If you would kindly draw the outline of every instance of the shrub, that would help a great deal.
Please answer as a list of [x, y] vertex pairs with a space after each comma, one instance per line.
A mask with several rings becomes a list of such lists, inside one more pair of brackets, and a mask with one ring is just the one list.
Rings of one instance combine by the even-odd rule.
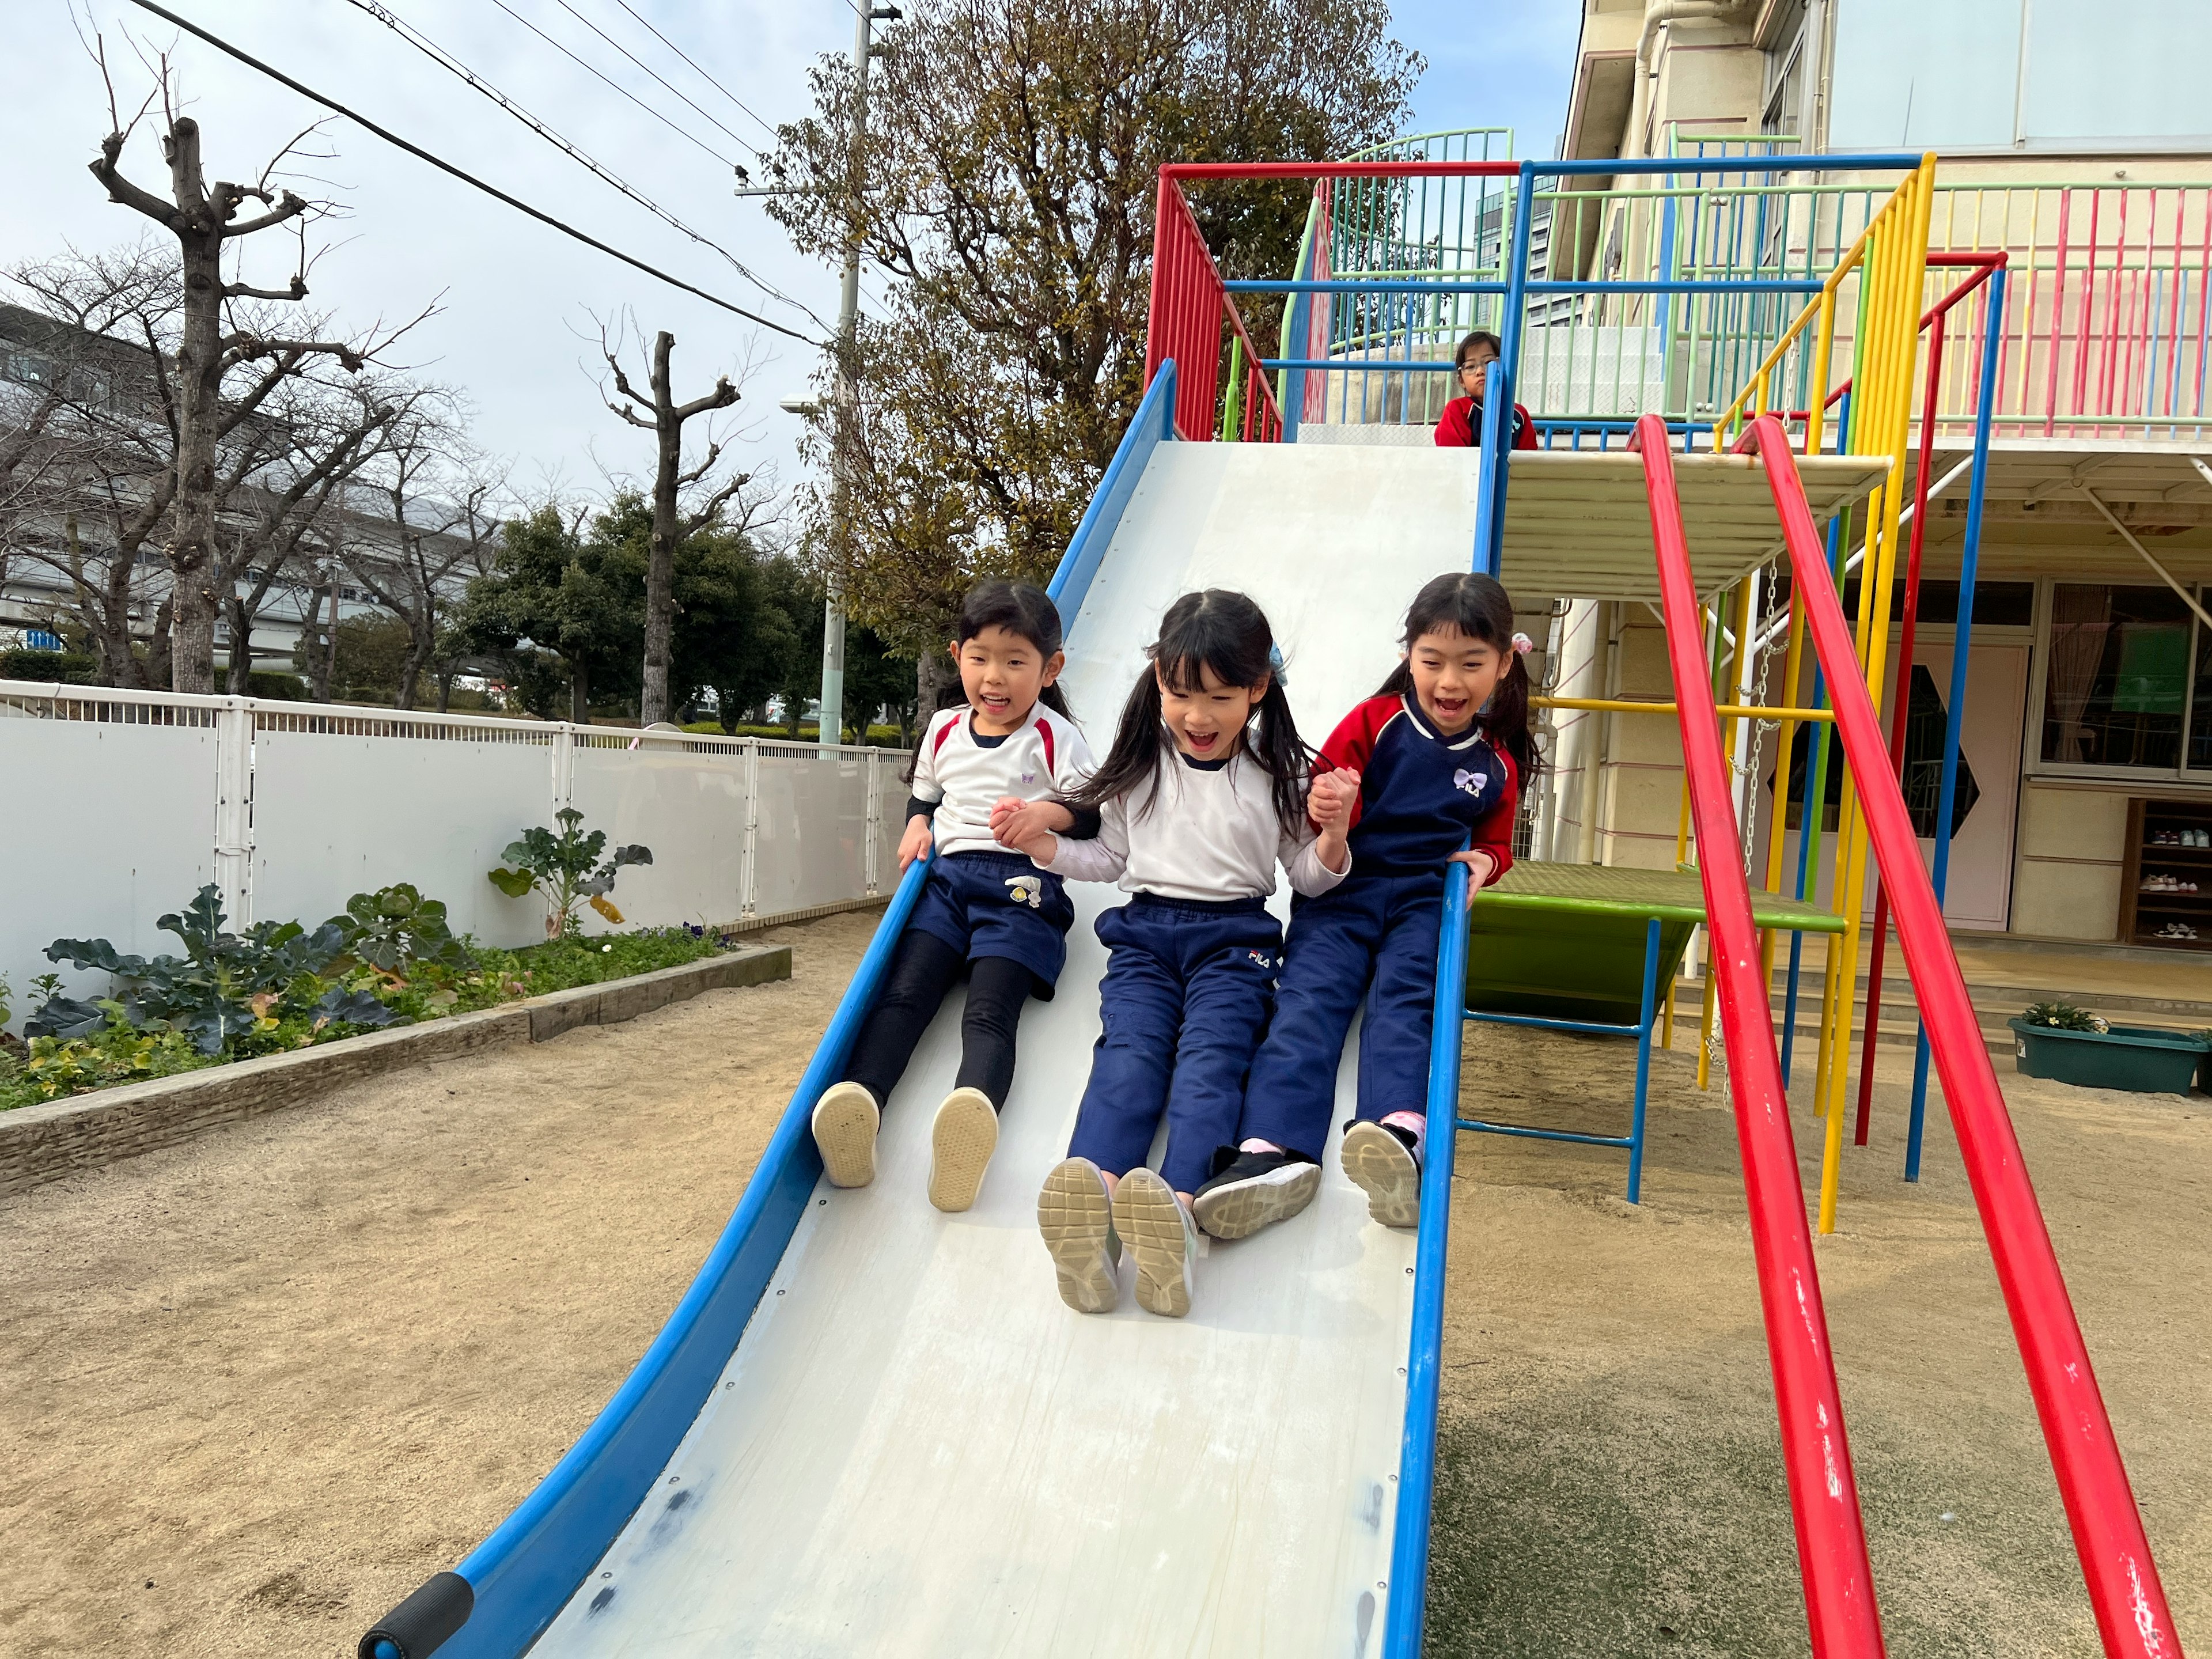
[[257, 924], [242, 935], [227, 933], [217, 888], [210, 883], [180, 912], [162, 915], [156, 924], [184, 942], [186, 955], [144, 957], [118, 953], [107, 940], [57, 939], [46, 951], [50, 960], [105, 971], [124, 984], [123, 996], [91, 1002], [52, 995], [26, 1027], [27, 1036], [85, 1039], [115, 1024], [143, 1032], [180, 1032], [204, 1055], [217, 1055], [234, 1037], [273, 1032], [288, 1014], [322, 1025], [338, 1020], [361, 1024], [390, 1024], [394, 1016], [379, 1002], [372, 1008], [323, 978], [347, 951], [345, 931], [336, 921], [309, 933], [296, 922]]
[[96, 662], [91, 655], [75, 652], [13, 648], [0, 652], [0, 678], [64, 684], [90, 684], [96, 672]]
[[488, 878], [507, 896], [520, 897], [536, 889], [548, 903], [545, 930], [548, 939], [572, 937], [581, 932], [578, 908], [586, 902], [603, 916], [619, 926], [624, 919], [608, 898], [620, 866], [653, 863], [651, 850], [641, 843], [617, 847], [603, 863], [599, 857], [607, 842], [605, 831], [579, 832], [583, 815], [572, 807], [556, 812], [557, 832], [535, 827], [529, 828], [501, 854], [507, 865], [488, 872]]

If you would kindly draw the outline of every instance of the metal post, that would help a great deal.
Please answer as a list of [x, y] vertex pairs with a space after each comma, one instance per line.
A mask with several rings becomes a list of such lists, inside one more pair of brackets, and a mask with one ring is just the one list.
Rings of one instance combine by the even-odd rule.
[[[1930, 879], [1938, 907], [1945, 898], [1972, 629], [1972, 621], [1987, 474], [1988, 452], [2008, 273], [2001, 265], [1991, 271], [1987, 286], [1987, 311], [1966, 520], [1965, 528], [1945, 743], [1937, 810], [1936, 848]], [[1911, 1107], [1905, 1180], [1917, 1182], [1922, 1152], [1930, 1048], [1924, 1022], [1917, 1024], [1913, 1091]]]
[[251, 924], [252, 810], [253, 710], [248, 700], [228, 697], [215, 716], [216, 793], [213, 850], [216, 882], [229, 928], [240, 932]]
[[759, 886], [758, 867], [759, 776], [760, 753], [758, 738], [747, 738], [744, 754], [744, 778], [745, 800], [743, 837], [743, 868], [740, 916], [749, 920], [757, 914]]
[[1638, 1046], [1626, 1198], [1631, 1204], [1640, 1203], [1640, 1177], [1644, 1151], [1649, 1076], [1653, 1029], [1656, 1022], [1656, 984], [1661, 952], [1661, 921], [1656, 916], [1648, 921], [1645, 959], [1639, 1024]]
[[554, 728], [550, 754], [551, 803], [548, 818], [572, 804], [575, 727], [568, 722], [560, 722]]
[[[837, 380], [832, 440], [832, 521], [842, 537], [848, 516], [848, 483], [847, 454], [853, 438], [851, 424], [856, 394], [853, 376], [859, 289], [860, 244], [857, 228], [848, 238], [842, 274], [836, 341]], [[817, 744], [826, 750], [841, 741], [845, 653], [845, 622], [839, 585], [833, 566], [825, 602]], [[872, 21], [898, 17], [896, 8], [868, 5], [857, 7], [853, 63], [855, 80], [851, 149], [853, 182], [857, 191], [862, 147], [866, 137], [866, 97]]]

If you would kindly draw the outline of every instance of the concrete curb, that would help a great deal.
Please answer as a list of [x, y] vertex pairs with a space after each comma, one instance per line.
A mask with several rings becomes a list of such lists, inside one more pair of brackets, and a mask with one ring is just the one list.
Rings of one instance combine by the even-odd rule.
[[582, 1025], [614, 1024], [706, 992], [790, 978], [791, 948], [752, 946], [663, 970], [526, 1000], [504, 1006], [365, 1035], [310, 1049], [266, 1056], [0, 1113], [0, 1197], [184, 1140], [205, 1130], [315, 1099], [348, 1084], [407, 1067], [521, 1042], [543, 1042]]

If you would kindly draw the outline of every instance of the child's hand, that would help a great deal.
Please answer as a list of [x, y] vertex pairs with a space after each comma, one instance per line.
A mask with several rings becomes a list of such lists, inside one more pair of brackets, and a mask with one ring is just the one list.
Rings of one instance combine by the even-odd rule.
[[916, 815], [910, 819], [898, 847], [898, 861], [902, 872], [928, 854], [933, 843], [933, 820], [929, 816]]
[[1325, 834], [1334, 831], [1339, 840], [1349, 833], [1352, 811], [1359, 798], [1360, 773], [1348, 768], [1322, 774], [1310, 786], [1307, 813], [1318, 830]]
[[1491, 853], [1479, 849], [1468, 849], [1451, 854], [1447, 861], [1465, 863], [1469, 867], [1472, 889], [1478, 890], [1493, 880], [1498, 860]]
[[1006, 797], [994, 805], [989, 823], [994, 835], [1001, 845], [1031, 857], [1036, 861], [1048, 863], [1054, 836], [1073, 826], [1073, 816], [1066, 806], [1053, 801], [1025, 801]]

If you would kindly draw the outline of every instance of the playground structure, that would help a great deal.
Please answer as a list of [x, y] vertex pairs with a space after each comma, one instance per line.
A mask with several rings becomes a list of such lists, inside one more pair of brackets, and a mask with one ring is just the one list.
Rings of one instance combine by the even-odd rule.
[[[1663, 612], [1675, 702], [1624, 707], [1678, 720], [1686, 775], [1680, 850], [1696, 849], [1696, 896], [1629, 884], [1583, 908], [1634, 963], [1635, 1009], [1498, 1002], [1496, 963], [1469, 967], [1491, 915], [1576, 908], [1577, 895], [1541, 871], [1472, 906], [1462, 866], [1448, 876], [1429, 1111], [1459, 1120], [1462, 1021], [1470, 1013], [1632, 1031], [1648, 1057], [1669, 927], [1698, 919], [1709, 934], [1705, 1028], [1717, 1022], [1735, 1118], [1812, 1647], [1818, 1656], [1879, 1656], [1883, 1639], [1793, 1141], [1786, 1084], [1802, 927], [1831, 932], [1813, 1092], [1826, 1138], [1820, 1219], [1830, 1223], [1848, 1085], [1850, 989], [1869, 860], [1894, 920], [2108, 1654], [2150, 1657], [2180, 1651], [2093, 1372], [1942, 921], [1940, 882], [1924, 869], [1878, 713], [1893, 582], [1912, 594], [1928, 464], [1910, 464], [1915, 388], [1938, 408], [1917, 342], [1961, 305], [1980, 323], [1973, 514], [1978, 511], [2005, 291], [2002, 258], [1979, 259], [1929, 308], [1932, 157], [1733, 155], [1577, 164], [1409, 158], [1163, 169], [1145, 398], [1051, 584], [1068, 625], [1069, 695], [1091, 715], [1119, 701], [1166, 602], [1197, 585], [1245, 587], [1278, 623], [1298, 718], [1322, 730], [1387, 666], [1399, 611], [1421, 579], [1457, 564], [1497, 574], [1517, 599], [1604, 596]], [[366, 1659], [537, 1654], [1110, 1652], [1420, 1652], [1455, 1137], [1433, 1135], [1416, 1236], [1370, 1226], [1330, 1151], [1312, 1213], [1205, 1259], [1191, 1320], [1076, 1319], [1058, 1304], [1027, 1217], [1036, 1181], [1063, 1146], [1095, 1023], [1097, 890], [1081, 890], [1061, 997], [1030, 1009], [994, 1172], [975, 1212], [942, 1218], [920, 1199], [927, 1106], [951, 1076], [959, 1010], [941, 1014], [887, 1113], [878, 1182], [856, 1194], [820, 1188], [806, 1111], [839, 1071], [924, 874], [908, 873], [728, 1227], [662, 1334], [582, 1439], [496, 1533], [362, 1638]], [[1531, 274], [1539, 185], [1597, 173], [1664, 180], [1620, 215], [1729, 226], [1736, 259], [1588, 283]], [[1837, 731], [1846, 769], [1833, 913], [1805, 902], [1819, 815], [1808, 810], [1794, 892], [1784, 893], [1778, 833], [1753, 897], [1753, 744], [1800, 723]], [[1307, 239], [1291, 276], [1224, 279], [1185, 195], [1217, 181], [1314, 186]], [[1430, 351], [1493, 302], [1505, 350], [1492, 368], [1477, 457], [1339, 429], [1409, 424], [1407, 388], [1450, 367]], [[1533, 406], [1547, 451], [1509, 456], [1504, 417], [1531, 358], [1653, 360], [1631, 332], [1651, 327], [1662, 374], [1615, 374], [1620, 407]], [[1474, 263], [1404, 254], [1410, 192], [1477, 179]], [[1734, 380], [1731, 400], [1672, 408], [1673, 339], [1686, 328]], [[1243, 293], [1284, 295], [1283, 345], [1263, 356], [1237, 306]], [[1770, 993], [1776, 932], [1794, 934], [1783, 1051]], [[1381, 264], [1352, 263], [1336, 211], [1356, 199]], [[1846, 240], [1831, 207], [1855, 189], [1874, 205]], [[1759, 640], [1780, 641], [1783, 695], [1766, 696]], [[1969, 562], [1960, 607], [1961, 678], [1973, 587]], [[1859, 573], [1856, 631], [1838, 594]], [[1640, 1174], [1641, 1080], [1629, 1180]], [[1809, 644], [1813, 692], [1794, 704]], [[1820, 744], [1804, 799], [1825, 786]], [[1779, 824], [1786, 764], [1766, 806]]]

